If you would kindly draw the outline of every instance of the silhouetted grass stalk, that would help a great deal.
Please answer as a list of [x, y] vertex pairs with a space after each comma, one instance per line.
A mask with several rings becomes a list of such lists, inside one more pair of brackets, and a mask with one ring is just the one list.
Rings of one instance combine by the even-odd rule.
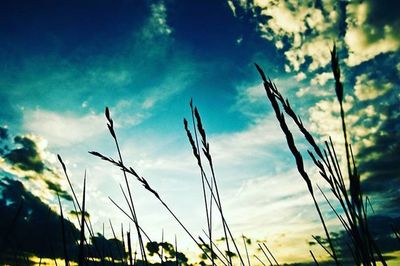
[[60, 212], [60, 216], [61, 230], [62, 236], [63, 248], [65, 263], [66, 266], [69, 266], [69, 259], [67, 249], [67, 243], [65, 231], [65, 221], [64, 219], [62, 207], [59, 195], [57, 193], [57, 196], [59, 204]]
[[[82, 209], [77, 198], [74, 187], [73, 186], [68, 174], [65, 163], [63, 162], [62, 157], [58, 154], [57, 153], [57, 157], [62, 167], [63, 171], [64, 174], [67, 180], [73, 196], [72, 202], [75, 213], [78, 223], [79, 224], [81, 224], [81, 218], [79, 217], [79, 213], [82, 213]], [[86, 220], [85, 218], [84, 222], [91, 238], [94, 239], [95, 236], [92, 227], [90, 219]], [[96, 242], [93, 242], [93, 244], [97, 253], [98, 257], [100, 257], [101, 263], [103, 266], [104, 264], [104, 257], [99, 248]]]
[[268, 261], [271, 266], [273, 265], [272, 262], [267, 254], [264, 250], [261, 244], [259, 242], [258, 244], [259, 248], [262, 252]]
[[324, 229], [332, 253], [329, 253], [332, 257], [337, 265], [339, 265], [338, 259], [333, 244], [323, 217], [319, 206], [316, 200], [313, 189], [311, 181], [306, 171], [305, 172], [302, 156], [296, 147], [293, 136], [288, 127], [285, 121], [284, 114], [280, 110], [278, 103], [274, 94], [274, 91], [278, 91], [276, 87], [271, 81], [266, 79], [265, 75], [262, 69], [256, 64], [256, 67], [260, 74], [262, 78], [267, 96], [272, 106], [275, 113], [276, 117], [285, 136], [290, 150], [295, 159], [298, 171], [307, 185], [309, 193], [310, 193]]
[[[210, 207], [208, 207], [207, 195], [205, 185], [205, 179], [207, 178], [203, 170], [202, 169], [202, 165], [201, 156], [196, 157], [198, 161], [198, 165], [200, 166], [200, 171], [202, 186], [203, 196], [205, 208], [207, 222], [208, 232], [208, 236], [210, 243], [210, 249], [211, 253], [212, 265], [215, 265], [213, 254], [212, 235], [212, 197], [210, 197]], [[191, 98], [190, 103], [191, 115], [193, 128], [195, 129], [195, 123], [194, 114], [193, 101]], [[199, 143], [198, 141], [197, 130], [194, 130], [195, 141], [197, 152], [199, 149]], [[185, 124], [185, 129], [189, 137], [190, 133], [190, 132], [188, 128], [187, 123], [183, 123]], [[211, 194], [213, 189], [211, 186]], [[191, 142], [192, 146], [194, 143]]]
[[[199, 152], [200, 150], [197, 144], [196, 146], [192, 136], [192, 135], [188, 127], [188, 123], [186, 119], [184, 119], [184, 127], [193, 151], [193, 154], [197, 160], [198, 165], [209, 189], [211, 198], [210, 199], [210, 220], [212, 217], [212, 201], [214, 201], [216, 205], [221, 216], [225, 238], [225, 242], [227, 247], [227, 252], [231, 253], [229, 245], [229, 239], [231, 239], [241, 263], [241, 265], [244, 265], [244, 262], [232, 233], [227, 223], [222, 210], [221, 201], [219, 195], [218, 185], [217, 185], [213, 163], [212, 158], [210, 151], [209, 144], [207, 141], [206, 133], [202, 124], [201, 117], [199, 113], [197, 108], [195, 106], [194, 110], [194, 114], [197, 123], [197, 127], [194, 126], [194, 131], [197, 137], [197, 130], [201, 136], [202, 146], [202, 150], [204, 155], [207, 159], [211, 172], [211, 184], [204, 170], [204, 168], [201, 162], [201, 156]], [[227, 256], [229, 257], [229, 264], [232, 265], [232, 261], [231, 256]], [[191, 110], [193, 110], [192, 100], [190, 103]], [[215, 187], [215, 193], [213, 192]]]
[[242, 235], [244, 247], [245, 247], [246, 257], [247, 257], [248, 265], [251, 266], [249, 255], [247, 247], [246, 240], [244, 235]]
[[[322, 190], [320, 190], [329, 205], [341, 223], [345, 231], [350, 238], [353, 246], [350, 250], [354, 259], [355, 265], [376, 265], [375, 254], [384, 266], [386, 263], [369, 230], [366, 210], [363, 203], [360, 180], [351, 146], [348, 141], [343, 104], [343, 86], [340, 80], [340, 70], [335, 45], [331, 53], [331, 58], [332, 70], [335, 82], [335, 90], [340, 108], [340, 115], [345, 146], [347, 170], [349, 182], [349, 190], [346, 186], [340, 167], [337, 155], [333, 144], [331, 138], [329, 138], [329, 143], [325, 141], [325, 145], [326, 149], [320, 149], [312, 136], [304, 126], [301, 120], [292, 109], [287, 99], [285, 100], [271, 80], [267, 79], [262, 69], [256, 63], [256, 67], [263, 81], [267, 96], [272, 106], [281, 128], [286, 137], [289, 148], [295, 159], [298, 171], [307, 184], [308, 190], [311, 195], [324, 229], [325, 233], [331, 252], [327, 251], [332, 257], [337, 265], [339, 264], [337, 255], [312, 188], [312, 183], [304, 168], [302, 156], [297, 149], [292, 135], [285, 121], [284, 114], [280, 112], [279, 101], [285, 112], [294, 122], [307, 141], [311, 146], [317, 157], [309, 150], [307, 151], [311, 158], [314, 164], [319, 170], [321, 177], [329, 184], [331, 191], [337, 200], [346, 217], [339, 215]], [[325, 249], [321, 242], [316, 239], [319, 244]]]
[[254, 255], [253, 255], [263, 266], [267, 266], [265, 264], [258, 256]]
[[[125, 255], [121, 254], [121, 250], [119, 246], [118, 247], [118, 242], [115, 242], [115, 246], [118, 251], [122, 264], [123, 265], [125, 266], [126, 265], [124, 256]], [[109, 218], [109, 222], [110, 228], [112, 232], [114, 238], [115, 240], [119, 239], [117, 238], [111, 221]]]
[[[162, 199], [156, 191], [152, 188], [144, 177], [139, 176], [135, 170], [131, 167], [126, 167], [122, 160], [117, 161], [110, 157], [105, 156], [100, 153], [94, 151], [90, 151], [89, 153], [118, 167], [124, 172], [125, 178], [127, 173], [135, 177], [138, 182], [142, 184], [145, 189], [155, 196], [158, 200], [160, 202], [179, 224], [189, 236], [203, 252], [207, 257], [211, 260], [210, 256], [201, 248], [201, 246], [190, 232], [170, 208]], [[108, 108], [106, 108], [106, 117], [108, 121], [108, 127], [112, 136], [117, 144], [118, 143], [113, 126], [113, 124]], [[138, 224], [135, 223], [135, 226], [137, 226], [137, 230], [140, 231]], [[127, 188], [130, 188], [126, 177]], [[120, 156], [120, 151], [119, 154]], [[121, 160], [121, 155], [120, 158]]]
[[79, 258], [78, 266], [83, 266], [84, 262], [84, 251], [85, 231], [85, 203], [86, 183], [86, 171], [85, 173], [83, 186], [83, 190], [82, 209], [81, 218], [80, 237], [79, 253], [78, 260]]
[[[132, 215], [138, 236], [138, 237], [142, 258], [145, 262], [146, 266], [148, 264], [145, 250], [139, 226], [138, 218], [137, 217], [135, 207], [133, 201], [133, 199], [130, 188], [127, 178], [126, 172], [122, 169], [121, 169], [123, 173], [128, 193], [130, 201], [130, 207]], [[111, 118], [108, 107], [107, 107], [105, 111], [105, 115], [107, 120], [107, 126], [115, 144], [121, 164], [123, 164], [123, 160], [118, 140], [115, 131], [112, 118]], [[128, 204], [129, 206], [129, 201]]]

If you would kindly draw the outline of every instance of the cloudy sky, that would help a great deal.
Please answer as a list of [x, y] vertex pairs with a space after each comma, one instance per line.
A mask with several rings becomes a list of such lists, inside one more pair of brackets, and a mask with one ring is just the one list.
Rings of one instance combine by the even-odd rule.
[[[199, 172], [183, 127], [183, 117], [191, 118], [189, 103], [191, 98], [199, 109], [207, 132], [227, 219], [236, 235], [244, 234], [252, 239], [267, 240], [281, 262], [310, 261], [309, 252], [311, 235], [321, 234], [321, 226], [304, 182], [296, 171], [295, 165], [267, 99], [254, 63], [261, 65], [301, 117], [305, 124], [322, 142], [331, 136], [341, 152], [343, 143], [330, 63], [330, 49], [337, 44], [345, 91], [345, 107], [349, 132], [362, 178], [363, 189], [369, 195], [376, 214], [389, 221], [399, 216], [400, 192], [399, 144], [400, 114], [400, 29], [399, 4], [395, 0], [337, 1], [332, 0], [284, 1], [272, 0], [186, 1], [182, 0], [146, 1], [2, 1], [0, 8], [0, 96], [1, 176], [19, 180], [27, 190], [56, 209], [56, 191], [61, 194], [66, 209], [71, 208], [69, 188], [56, 157], [59, 153], [65, 161], [73, 183], [80, 196], [85, 169], [88, 177], [87, 206], [96, 230], [100, 231], [109, 218], [116, 224], [129, 222], [119, 210], [113, 206], [108, 196], [125, 207], [119, 185], [124, 179], [118, 169], [90, 155], [88, 151], [95, 150], [112, 157], [118, 156], [107, 128], [104, 113], [106, 105], [110, 108], [125, 161], [147, 179], [190, 229], [198, 235], [206, 228]], [[176, 233], [185, 250], [191, 250], [190, 241], [155, 198], [132, 180], [139, 221], [154, 239], [161, 239], [162, 228], [166, 239], [172, 242]], [[310, 167], [309, 172], [315, 184], [324, 185], [315, 168]], [[334, 227], [333, 214], [327, 209], [327, 218]], [[325, 254], [317, 247], [312, 247], [321, 259]]]

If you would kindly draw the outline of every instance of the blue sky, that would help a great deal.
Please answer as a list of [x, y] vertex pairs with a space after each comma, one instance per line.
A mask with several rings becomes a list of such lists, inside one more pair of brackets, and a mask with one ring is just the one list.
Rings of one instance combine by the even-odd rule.
[[[80, 189], [84, 170], [88, 173], [88, 205], [95, 227], [99, 229], [110, 217], [115, 223], [128, 222], [106, 197], [124, 202], [118, 186], [123, 180], [118, 170], [91, 156], [86, 151], [95, 150], [111, 156], [116, 156], [103, 113], [106, 105], [110, 108], [123, 149], [125, 160], [130, 163], [153, 184], [193, 231], [200, 233], [205, 224], [202, 211], [200, 176], [183, 128], [183, 117], [190, 117], [189, 100], [193, 98], [200, 111], [209, 139], [228, 219], [234, 231], [256, 239], [267, 239], [283, 262], [309, 260], [307, 240], [322, 231], [305, 185], [296, 171], [294, 163], [268, 102], [254, 63], [260, 64], [299, 113], [310, 130], [324, 142], [330, 134], [340, 150], [343, 143], [330, 66], [330, 50], [335, 41], [338, 47], [345, 88], [349, 130], [362, 174], [363, 184], [378, 212], [386, 217], [398, 217], [399, 149], [400, 20], [396, 12], [398, 5], [395, 1], [370, 0], [360, 2], [312, 1], [120, 1], [3, 1], [0, 10], [0, 97], [2, 105], [0, 124], [8, 133], [7, 145], [14, 148], [24, 144], [13, 142], [13, 136], [25, 136], [36, 144], [39, 159], [46, 164], [46, 172], [32, 173], [6, 159], [6, 152], [2, 152], [1, 168], [4, 175], [11, 175], [23, 182], [26, 188], [52, 206], [56, 203], [54, 191], [50, 189], [46, 180], [59, 185], [68, 192], [67, 182], [59, 175], [61, 169], [54, 155], [60, 154], [66, 162], [75, 185]], [[162, 228], [167, 231], [166, 236], [171, 241], [176, 233], [190, 250], [189, 240], [152, 197], [136, 183], [135, 192], [140, 220], [155, 239], [160, 237]], [[320, 184], [316, 170], [309, 168], [316, 183]], [[286, 250], [278, 248], [289, 242]]]

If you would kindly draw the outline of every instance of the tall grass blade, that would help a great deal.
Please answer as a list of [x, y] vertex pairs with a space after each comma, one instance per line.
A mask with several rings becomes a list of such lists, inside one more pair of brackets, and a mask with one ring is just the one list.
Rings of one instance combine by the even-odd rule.
[[127, 234], [128, 250], [129, 262], [131, 263], [128, 265], [132, 266], [134, 265], [133, 262], [132, 250], [131, 243], [131, 238], [130, 231], [128, 231]]
[[78, 266], [83, 266], [85, 260], [84, 253], [85, 232], [85, 205], [86, 185], [86, 170], [85, 173], [83, 187], [83, 191], [82, 208], [81, 219], [80, 236], [79, 255], [79, 259]]
[[266, 265], [258, 256], [254, 255], [253, 255], [263, 266], [267, 266]]
[[277, 91], [276, 86], [269, 80], [267, 80], [265, 75], [262, 69], [256, 64], [255, 65], [258, 71], [263, 80], [265, 90], [268, 98], [272, 106], [275, 113], [276, 117], [285, 136], [289, 149], [294, 157], [296, 162], [297, 169], [300, 174], [306, 183], [310, 194], [313, 200], [314, 204], [316, 208], [322, 224], [332, 252], [332, 256], [336, 264], [336, 265], [340, 265], [334, 247], [319, 206], [316, 200], [312, 186], [311, 181], [306, 171], [305, 172], [302, 156], [298, 150], [295, 144], [293, 136], [286, 123], [283, 113], [281, 113], [280, 108], [276, 99], [274, 92]]
[[268, 252], [272, 258], [274, 260], [275, 264], [279, 266], [279, 264], [275, 258], [272, 253], [267, 246], [266, 243], [263, 243], [263, 245]]
[[60, 210], [60, 216], [61, 228], [62, 234], [63, 248], [65, 263], [66, 266], [69, 266], [69, 259], [67, 249], [67, 243], [65, 231], [65, 221], [64, 219], [62, 207], [59, 195], [57, 194], [58, 201]]
[[316, 266], [319, 266], [319, 264], [314, 255], [312, 251], [310, 249], [309, 251], [310, 253]]
[[260, 249], [264, 255], [267, 259], [270, 265], [271, 266], [273, 265], [272, 262], [267, 254], [264, 250], [260, 243], [258, 243], [258, 245]]

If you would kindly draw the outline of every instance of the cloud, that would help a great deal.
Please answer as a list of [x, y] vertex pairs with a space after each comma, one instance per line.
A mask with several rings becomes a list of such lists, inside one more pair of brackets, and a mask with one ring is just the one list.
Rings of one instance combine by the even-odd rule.
[[[0, 202], [0, 214], [3, 217], [0, 222], [0, 232], [2, 239], [7, 236], [7, 240], [6, 250], [11, 251], [14, 247], [21, 251], [27, 251], [42, 256], [51, 257], [55, 256], [59, 257], [63, 257], [62, 238], [60, 227], [60, 217], [56, 212], [52, 210], [39, 198], [30, 193], [21, 182], [3, 176], [0, 180], [1, 193]], [[65, 227], [68, 232], [66, 242], [69, 248], [73, 248], [76, 242], [72, 239], [72, 235], [78, 236], [79, 232], [71, 222], [65, 220]], [[20, 214], [16, 217], [18, 208], [21, 208]], [[13, 226], [12, 222], [14, 216], [17, 220]]]
[[347, 58], [347, 62], [350, 66], [354, 66], [371, 59], [382, 53], [392, 52], [397, 51], [400, 47], [400, 19], [395, 11], [398, 7], [396, 1], [388, 0], [383, 1], [375, 0], [368, 0], [360, 3], [356, 2], [349, 2], [347, 6], [347, 15], [346, 22], [348, 26], [345, 36], [345, 42], [349, 50], [349, 57]]
[[145, 21], [143, 26], [141, 30], [137, 35], [135, 41], [138, 49], [142, 49], [143, 47], [147, 47], [145, 56], [151, 58], [149, 59], [154, 59], [158, 57], [164, 57], [166, 52], [168, 51], [171, 46], [173, 41], [172, 36], [173, 29], [168, 25], [167, 18], [167, 9], [163, 1], [157, 1], [149, 5], [150, 11], [149, 17]]
[[[258, 239], [265, 239], [271, 249], [276, 256], [287, 263], [292, 262], [305, 261], [309, 260], [306, 253], [309, 249], [307, 242], [311, 239], [311, 235], [322, 234], [323, 230], [311, 198], [307, 191], [306, 185], [296, 170], [292, 169], [280, 172], [276, 175], [268, 173], [262, 176], [252, 177], [246, 180], [235, 190], [231, 189], [224, 202], [226, 219], [234, 232], [246, 232], [246, 235]], [[325, 217], [332, 229], [337, 223], [327, 216]], [[328, 210], [324, 205], [323, 211]], [[262, 232], [258, 229], [265, 228]], [[259, 253], [254, 249], [255, 254]], [[325, 204], [321, 202], [321, 207]], [[320, 255], [320, 250], [316, 252]]]
[[[400, 217], [393, 217], [381, 215], [370, 215], [368, 218], [368, 225], [369, 231], [373, 237], [376, 244], [384, 256], [385, 259], [388, 264], [398, 265], [395, 263], [398, 262], [398, 256], [390, 256], [391, 252], [398, 251], [398, 239], [394, 238], [394, 233], [392, 227], [400, 222]], [[349, 261], [353, 262], [354, 258], [348, 247], [349, 235], [344, 231], [340, 231], [332, 234], [332, 240], [334, 244], [337, 248], [338, 255], [340, 256], [342, 261]], [[322, 237], [320, 238], [322, 241], [326, 241], [326, 238]]]
[[296, 80], [299, 81], [303, 80], [307, 78], [306, 74], [304, 72], [300, 72], [296, 74]]
[[[326, 86], [329, 81], [333, 79], [333, 74], [329, 72], [324, 72], [316, 74], [313, 78], [310, 79], [310, 85], [302, 87], [301, 87], [297, 90], [296, 95], [298, 97], [310, 96], [321, 97], [332, 96], [333, 92], [333, 90], [327, 90]], [[302, 73], [300, 71], [298, 75]]]
[[360, 101], [371, 100], [376, 99], [376, 98], [385, 94], [395, 86], [392, 83], [384, 78], [380, 77], [376, 78], [371, 77], [369, 74], [362, 74], [356, 77], [356, 83], [354, 87], [355, 91], [355, 95]]
[[[116, 127], [127, 127], [134, 126], [138, 125], [151, 116], [150, 108], [154, 106], [149, 106], [148, 108], [144, 108], [143, 105], [145, 101], [141, 102], [138, 100], [126, 100], [124, 99], [117, 102], [115, 106], [110, 107], [110, 111], [112, 112]], [[104, 129], [106, 128], [105, 123], [105, 119], [106, 118], [102, 117], [103, 123], [102, 125]], [[102, 130], [99, 134], [104, 132]]]
[[37, 147], [34, 141], [28, 137], [22, 136], [16, 136], [14, 139], [14, 143], [21, 146], [21, 148], [16, 148], [12, 150], [7, 154], [4, 157], [7, 161], [15, 167], [17, 167], [22, 170], [27, 171], [31, 170], [39, 173], [43, 173], [45, 167], [37, 151]]
[[9, 128], [5, 127], [0, 126], [0, 140], [3, 140], [8, 138], [8, 129]]
[[95, 114], [89, 114], [82, 116], [78, 116], [71, 114], [60, 113], [44, 110], [37, 109], [35, 110], [28, 110], [24, 112], [24, 126], [27, 131], [41, 136], [49, 141], [52, 146], [59, 147], [68, 146], [86, 141], [87, 139], [95, 137], [103, 133], [106, 129], [103, 115]]
[[381, 1], [377, 0], [339, 2], [331, 0], [325, 1], [282, 1], [278, 0], [272, 1], [258, 0], [254, 1], [244, 1], [230, 2], [231, 9], [236, 13], [239, 8], [251, 13], [257, 20], [257, 29], [262, 37], [274, 43], [277, 48], [283, 52], [289, 64], [285, 71], [300, 71], [304, 65], [311, 72], [328, 65], [330, 61], [329, 49], [335, 41], [339, 47], [347, 50], [348, 54], [345, 62], [351, 67], [372, 59], [381, 54], [398, 51], [400, 47], [400, 20], [395, 11], [397, 7], [397, 2], [392, 0]]
[[380, 209], [386, 209], [387, 212], [394, 211], [398, 211], [400, 200], [398, 189], [400, 185], [400, 167], [398, 163], [400, 156], [400, 145], [398, 141], [400, 134], [399, 122], [400, 113], [393, 105], [386, 110], [387, 115], [387, 119], [382, 122], [375, 134], [371, 132], [371, 141], [373, 145], [366, 145], [362, 147], [357, 155], [363, 179], [362, 188], [368, 193], [372, 193], [372, 201], [380, 201], [378, 205]]
[[218, 162], [223, 163], [230, 162], [230, 164], [234, 164], [239, 163], [243, 164], [244, 162], [236, 159], [241, 158], [241, 160], [253, 160], [250, 158], [264, 158], [269, 155], [272, 156], [272, 148], [277, 146], [284, 145], [284, 138], [278, 127], [271, 127], [271, 123], [275, 123], [275, 119], [271, 114], [265, 118], [258, 120], [247, 128], [246, 130], [238, 132], [225, 134], [221, 134], [211, 137], [213, 144], [211, 148], [213, 155]]
[[[364, 109], [359, 109], [354, 107], [355, 101], [354, 97], [350, 96], [346, 96], [344, 104], [345, 117], [349, 140], [352, 145], [353, 150], [356, 155], [362, 146], [369, 146], [373, 145], [373, 135], [378, 133], [381, 126], [387, 118], [385, 114], [377, 113], [375, 106], [371, 105], [365, 106]], [[324, 99], [317, 102], [308, 110], [310, 125], [309, 129], [316, 134], [320, 136], [324, 140], [328, 140], [328, 137], [331, 137], [334, 144], [340, 157], [344, 156], [344, 141], [341, 122], [339, 105], [336, 99], [329, 100]]]
[[319, 6], [313, 1], [260, 1], [241, 1], [237, 3], [236, 8], [242, 8], [254, 14], [258, 19], [257, 29], [262, 37], [275, 43], [277, 48], [282, 50], [289, 63], [286, 68], [287, 71], [294, 70], [298, 72], [303, 65], [307, 66], [309, 70], [315, 70], [328, 64], [330, 60], [329, 49], [332, 44], [333, 40], [337, 38], [339, 31], [339, 26], [337, 22], [341, 15], [341, 10], [334, 3], [334, 1], [322, 1]]
[[167, 10], [164, 3], [161, 0], [160, 2], [152, 4], [151, 7], [151, 17], [150, 19], [153, 24], [154, 22], [154, 26], [156, 30], [159, 34], [168, 35], [170, 35], [172, 31], [171, 27], [167, 24]]
[[47, 145], [44, 140], [32, 135], [24, 135], [14, 137], [14, 147], [10, 147], [0, 158], [0, 169], [3, 173], [7, 173], [22, 181], [25, 185], [34, 195], [38, 196], [47, 203], [53, 202], [56, 192], [61, 197], [67, 200], [73, 200], [69, 194], [65, 189], [65, 185], [54, 166], [49, 162], [53, 160], [53, 155], [46, 150]]
[[296, 92], [296, 96], [300, 98], [305, 96], [309, 96], [310, 95], [318, 97], [329, 96], [332, 94], [320, 87], [316, 86], [308, 86], [306, 87], [302, 87]]
[[328, 81], [333, 79], [333, 74], [330, 72], [324, 72], [322, 73], [316, 74], [310, 81], [312, 85], [317, 85], [324, 86], [327, 82]]
[[[0, 244], [3, 254], [13, 254], [16, 250], [19, 252], [27, 252], [35, 255], [39, 257], [55, 258], [64, 258], [63, 237], [60, 224], [61, 218], [59, 214], [51, 208], [39, 198], [30, 193], [21, 182], [7, 177], [2, 177], [0, 180], [0, 214], [2, 218], [0, 221], [0, 233], [2, 241]], [[94, 242], [96, 242], [97, 248], [101, 248], [105, 252], [101, 255], [120, 259], [122, 243], [116, 239], [107, 239], [103, 236], [99, 234], [91, 239], [92, 243], [85, 247], [90, 256], [100, 258], [98, 249], [94, 248]], [[64, 215], [65, 241], [69, 258], [76, 261], [78, 256], [78, 248], [76, 240], [79, 238], [79, 231]], [[64, 212], [67, 207], [63, 206]], [[15, 217], [15, 223], [12, 222]]]
[[8, 135], [8, 129], [9, 128], [0, 126], [0, 145], [1, 143], [0, 150], [0, 155], [3, 155], [6, 150], [8, 150], [8, 148], [7, 141], [9, 136]]
[[[235, 102], [232, 108], [234, 111], [238, 111], [243, 114], [251, 118], [251, 121], [256, 122], [257, 119], [263, 119], [268, 112], [268, 101], [263, 83], [258, 79], [254, 82], [245, 82], [237, 86], [236, 87], [236, 95]], [[297, 89], [298, 83], [298, 79], [305, 79], [305, 73], [299, 73], [299, 76], [294, 77], [285, 75], [280, 76], [274, 80], [274, 81], [280, 89], [283, 94], [292, 94]], [[274, 66], [269, 66], [265, 68], [271, 69]]]
[[244, 99], [241, 101], [244, 101], [250, 104], [253, 104], [262, 100], [263, 101], [265, 101], [266, 96], [265, 89], [263, 83], [260, 83], [253, 86], [248, 87], [243, 90], [240, 91], [238, 96], [239, 100]]
[[[356, 84], [354, 92], [355, 97], [347, 96], [344, 108], [348, 135], [356, 158], [356, 162], [361, 178], [363, 191], [376, 201], [380, 213], [398, 213], [399, 200], [397, 187], [400, 183], [399, 178], [400, 171], [397, 163], [399, 151], [398, 138], [399, 113], [396, 103], [397, 99], [396, 92], [392, 89], [394, 85], [386, 80], [384, 76], [370, 74], [361, 74], [356, 77]], [[326, 139], [330, 134], [340, 157], [344, 159], [344, 143], [337, 100], [324, 100], [317, 101], [309, 110], [311, 126], [311, 130]]]

